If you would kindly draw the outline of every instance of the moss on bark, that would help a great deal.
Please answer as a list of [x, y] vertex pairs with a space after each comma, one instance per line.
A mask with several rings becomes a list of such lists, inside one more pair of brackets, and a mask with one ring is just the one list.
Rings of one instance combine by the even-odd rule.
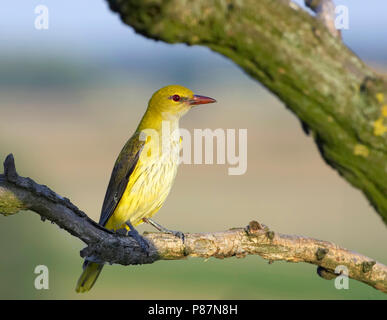
[[107, 0], [112, 10], [118, 12], [123, 22], [133, 27], [135, 31], [147, 37], [171, 43], [185, 43], [189, 45], [204, 45], [229, 58], [246, 71], [250, 76], [259, 81], [282, 100], [287, 107], [308, 127], [325, 161], [354, 186], [361, 189], [382, 218], [387, 224], [387, 82], [367, 66], [337, 38], [333, 37], [324, 26], [306, 12], [286, 1], [261, 0], [257, 1], [198, 0], [192, 1], [170, 0]]

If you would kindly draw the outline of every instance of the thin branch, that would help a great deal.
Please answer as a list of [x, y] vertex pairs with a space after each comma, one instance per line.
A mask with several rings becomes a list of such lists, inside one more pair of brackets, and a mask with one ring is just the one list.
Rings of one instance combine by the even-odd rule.
[[316, 13], [316, 18], [324, 24], [331, 34], [335, 37], [341, 38], [341, 31], [336, 28], [335, 23], [335, 6], [333, 0], [305, 0], [305, 5], [307, 6]]
[[16, 171], [13, 156], [9, 154], [4, 163], [4, 175], [0, 175], [0, 213], [6, 215], [15, 214], [21, 210], [32, 210], [41, 216], [42, 220], [50, 220], [88, 245], [81, 252], [81, 257], [88, 257], [93, 256], [97, 260], [124, 265], [152, 263], [158, 260], [176, 260], [191, 257], [213, 258], [242, 257], [249, 255], [258, 255], [270, 261], [280, 260], [292, 262], [305, 262], [319, 266], [318, 274], [329, 280], [336, 276], [334, 272], [337, 266], [342, 265], [348, 268], [348, 277], [363, 282], [387, 294], [387, 266], [365, 256], [340, 247], [330, 242], [301, 236], [280, 234], [255, 221], [250, 222], [249, 226], [245, 228], [235, 228], [227, 231], [207, 233], [186, 233], [184, 242], [171, 234], [163, 233], [145, 233], [144, 237], [150, 244], [149, 255], [145, 254], [132, 238], [107, 230], [88, 218], [86, 214], [80, 210], [67, 199], [60, 196], [45, 186], [39, 184], [28, 178], [20, 177]]

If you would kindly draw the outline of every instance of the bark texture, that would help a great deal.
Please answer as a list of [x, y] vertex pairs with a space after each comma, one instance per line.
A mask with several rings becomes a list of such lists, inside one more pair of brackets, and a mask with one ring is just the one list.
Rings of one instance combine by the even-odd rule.
[[348, 48], [342, 42], [332, 29], [332, 21], [328, 19], [332, 14], [331, 1], [306, 1], [317, 13], [316, 17], [312, 16], [291, 1], [281, 0], [244, 0], [198, 0], [192, 1], [170, 0], [107, 0], [111, 9], [119, 14], [123, 22], [133, 27], [135, 31], [147, 37], [171, 43], [182, 43], [205, 46], [231, 59], [252, 77], [260, 82], [283, 101], [286, 106], [300, 119], [305, 130], [313, 137], [322, 156], [328, 164], [338, 171], [341, 176], [364, 193], [385, 223], [387, 222], [387, 81], [364, 63]]
[[184, 242], [179, 238], [167, 233], [145, 233], [144, 237], [149, 244], [149, 254], [144, 253], [135, 240], [124, 235], [106, 230], [88, 217], [67, 199], [60, 196], [46, 186], [38, 184], [29, 178], [20, 177], [16, 171], [13, 156], [9, 155], [4, 164], [4, 175], [0, 175], [0, 214], [7, 215], [15, 214], [22, 210], [31, 210], [39, 214], [43, 221], [47, 219], [67, 231], [87, 244], [86, 248], [81, 251], [81, 257], [91, 257], [95, 260], [125, 265], [152, 263], [158, 260], [176, 260], [189, 257], [216, 258], [225, 258], [235, 256], [241, 258], [247, 255], [258, 255], [270, 261], [281, 260], [292, 262], [301, 262], [310, 263], [318, 266], [318, 274], [326, 279], [336, 278], [335, 270], [337, 266], [345, 266], [348, 270], [348, 277], [363, 282], [387, 294], [387, 267], [373, 259], [338, 246], [330, 242], [301, 236], [280, 234], [255, 221], [250, 222], [246, 228], [234, 228], [228, 231], [209, 233], [186, 233]]

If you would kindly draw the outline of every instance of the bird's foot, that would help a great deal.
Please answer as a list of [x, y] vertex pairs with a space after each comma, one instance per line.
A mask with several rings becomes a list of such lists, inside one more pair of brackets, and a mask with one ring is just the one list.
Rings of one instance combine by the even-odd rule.
[[120, 228], [122, 229], [118, 229], [114, 232], [121, 235], [127, 235], [128, 231], [126, 228]]
[[179, 231], [170, 230], [162, 226], [153, 220], [149, 218], [143, 218], [143, 220], [144, 222], [149, 224], [156, 228], [158, 231], [168, 233], [173, 235], [176, 237], [177, 237], [182, 240], [183, 244], [185, 240], [185, 236], [183, 232]]
[[180, 238], [184, 244], [185, 238], [185, 236], [183, 232], [179, 231], [170, 230], [166, 229], [167, 230], [163, 231], [171, 234], [175, 236], [176, 237]]
[[148, 242], [144, 239], [132, 225], [132, 224], [128, 222], [126, 223], [130, 229], [127, 234], [127, 236], [129, 236], [133, 238], [139, 245], [144, 253], [146, 253], [149, 257], [149, 246]]

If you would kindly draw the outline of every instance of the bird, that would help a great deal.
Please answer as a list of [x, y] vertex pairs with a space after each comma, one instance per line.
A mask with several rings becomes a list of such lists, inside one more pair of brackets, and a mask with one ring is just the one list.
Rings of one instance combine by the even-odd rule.
[[[170, 85], [160, 89], [154, 93], [148, 102], [148, 106], [135, 132], [123, 147], [114, 165], [101, 210], [99, 224], [109, 230], [116, 232], [124, 229], [127, 235], [133, 237], [144, 251], [148, 250], [148, 245], [145, 239], [141, 237], [134, 227], [142, 223], [149, 223], [160, 231], [171, 233], [184, 240], [184, 233], [177, 231], [173, 231], [163, 227], [152, 219], [153, 215], [162, 207], [173, 185], [177, 171], [181, 146], [181, 139], [178, 133], [180, 118], [196, 105], [207, 104], [217, 102], [213, 98], [195, 94], [189, 89], [179, 85]], [[83, 263], [83, 271], [76, 285], [76, 292], [80, 293], [87, 292], [92, 288], [103, 268], [104, 263], [88, 256]]]

